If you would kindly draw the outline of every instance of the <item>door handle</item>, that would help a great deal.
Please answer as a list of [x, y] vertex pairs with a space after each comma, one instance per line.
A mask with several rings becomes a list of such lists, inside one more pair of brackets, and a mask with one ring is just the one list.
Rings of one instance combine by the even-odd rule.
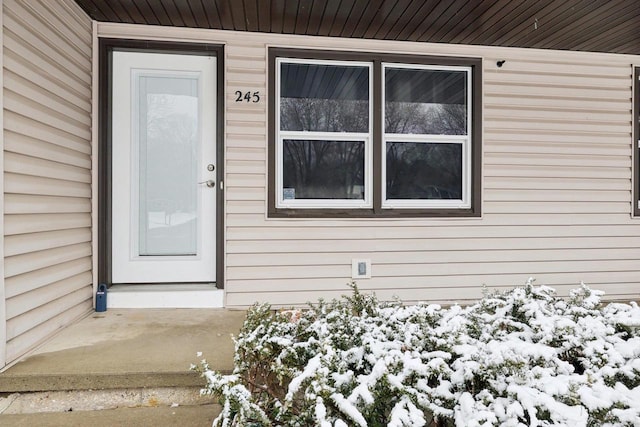
[[212, 188], [215, 187], [215, 181], [213, 180], [208, 180], [206, 181], [200, 182], [197, 184], [205, 184], [208, 188]]

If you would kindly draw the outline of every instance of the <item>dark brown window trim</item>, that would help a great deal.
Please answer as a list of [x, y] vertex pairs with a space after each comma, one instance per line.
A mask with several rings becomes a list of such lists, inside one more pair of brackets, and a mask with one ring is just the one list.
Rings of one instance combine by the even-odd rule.
[[[359, 52], [270, 48], [268, 56], [268, 91], [270, 95], [268, 106], [268, 217], [275, 218], [341, 218], [428, 217], [481, 217], [482, 111], [482, 58], [416, 55], [405, 55]], [[373, 209], [342, 208], [326, 209], [294, 209], [276, 208], [276, 125], [275, 121], [276, 95], [276, 57], [304, 59], [365, 61], [374, 63], [373, 109], [374, 113], [373, 146]], [[471, 207], [467, 209], [382, 209], [381, 204], [382, 184], [380, 173], [382, 165], [381, 147], [382, 141], [382, 129], [378, 124], [382, 122], [381, 84], [374, 84], [381, 81], [381, 62], [394, 62], [406, 64], [419, 64], [449, 66], [467, 66], [472, 68], [472, 129], [471, 138], [472, 142], [471, 169]]]
[[[216, 115], [217, 127], [216, 132], [217, 182], [222, 182], [224, 178], [224, 111], [225, 107], [224, 84], [224, 46], [217, 45], [121, 39], [99, 38], [99, 102], [98, 181], [98, 282], [111, 284], [111, 233], [112, 229], [111, 216], [112, 202], [111, 198], [112, 182], [111, 118], [112, 54], [113, 50], [167, 53], [173, 53], [216, 56], [217, 60], [217, 84]], [[224, 285], [224, 191], [216, 191], [217, 210], [216, 221], [216, 286], [221, 290]]]
[[633, 166], [633, 207], [632, 212], [635, 217], [640, 217], [640, 146], [639, 142], [640, 136], [640, 67], [634, 67], [633, 77], [634, 81], [632, 85], [633, 89], [633, 157], [634, 161]]

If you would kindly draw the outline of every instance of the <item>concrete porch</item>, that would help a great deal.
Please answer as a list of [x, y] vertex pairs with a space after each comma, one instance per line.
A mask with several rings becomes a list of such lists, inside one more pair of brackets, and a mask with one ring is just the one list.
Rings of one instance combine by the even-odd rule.
[[[0, 374], [0, 424], [21, 425], [84, 425], [88, 422], [93, 425], [209, 425], [219, 410], [213, 399], [200, 397], [198, 393], [204, 382], [197, 374], [189, 371], [189, 366], [204, 357], [215, 370], [230, 371], [233, 367], [233, 344], [230, 334], [238, 334], [246, 312], [219, 309], [111, 309], [102, 313], [92, 313], [64, 330], [30, 354]], [[202, 352], [202, 357], [197, 357], [196, 352]]]

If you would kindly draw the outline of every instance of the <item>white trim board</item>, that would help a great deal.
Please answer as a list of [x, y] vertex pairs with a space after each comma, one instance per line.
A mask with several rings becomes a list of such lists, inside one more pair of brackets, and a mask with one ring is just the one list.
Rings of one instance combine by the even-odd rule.
[[126, 308], [224, 308], [224, 291], [217, 288], [212, 284], [119, 284], [109, 287], [107, 294], [107, 309]]

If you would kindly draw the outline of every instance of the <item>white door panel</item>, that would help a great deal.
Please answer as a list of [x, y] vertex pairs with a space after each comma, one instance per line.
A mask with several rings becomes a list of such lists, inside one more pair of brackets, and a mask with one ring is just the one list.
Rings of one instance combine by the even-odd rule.
[[215, 118], [216, 58], [207, 56], [128, 52], [115, 51], [113, 55], [112, 166], [112, 281], [116, 283], [215, 282], [215, 226], [216, 220], [215, 187], [210, 187], [215, 179]]

